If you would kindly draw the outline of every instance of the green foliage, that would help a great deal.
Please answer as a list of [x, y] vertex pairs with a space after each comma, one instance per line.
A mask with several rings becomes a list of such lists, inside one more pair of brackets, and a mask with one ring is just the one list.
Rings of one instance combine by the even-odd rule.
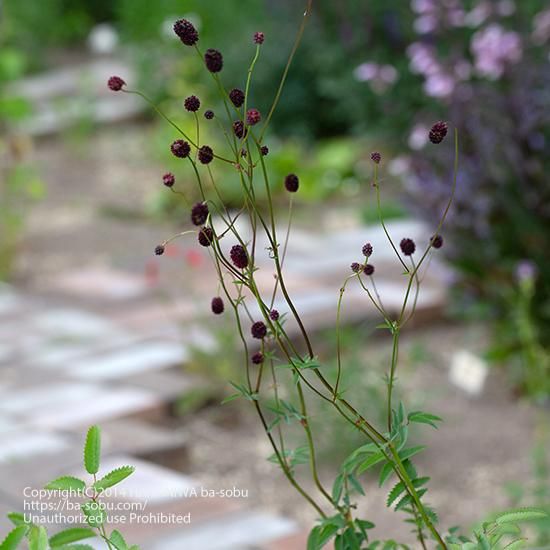
[[539, 519], [548, 515], [544, 510], [533, 508], [520, 508], [507, 511], [497, 515], [493, 521], [483, 523], [482, 528], [475, 531], [472, 538], [468, 538], [463, 536], [458, 536], [454, 530], [447, 538], [449, 545], [449, 550], [508, 550], [522, 548], [526, 548], [526, 538], [520, 536], [521, 530], [517, 523]]
[[[293, 473], [295, 466], [308, 463], [310, 459], [309, 448], [304, 446], [293, 449], [287, 449], [281, 454], [285, 464]], [[268, 461], [281, 466], [281, 464], [278, 456], [275, 453], [268, 457]]]
[[135, 472], [135, 468], [131, 466], [123, 466], [112, 471], [107, 474], [102, 478], [94, 483], [93, 486], [98, 492], [100, 492], [117, 484], [121, 482]]
[[14, 550], [18, 547], [20, 543], [25, 537], [29, 530], [29, 526], [22, 525], [17, 527], [10, 531], [6, 537], [0, 545], [0, 550]]
[[26, 537], [28, 541], [28, 550], [93, 550], [91, 546], [86, 544], [80, 544], [79, 541], [99, 537], [105, 542], [107, 548], [119, 550], [139, 550], [139, 546], [128, 547], [121, 533], [115, 529], [108, 537], [105, 524], [107, 517], [105, 504], [100, 500], [103, 491], [120, 483], [135, 471], [133, 466], [123, 466], [108, 473], [100, 479], [96, 481], [96, 475], [99, 469], [101, 445], [101, 432], [98, 426], [91, 426], [88, 431], [84, 447], [84, 463], [87, 473], [94, 475], [94, 480], [88, 485], [80, 479], [70, 476], [62, 476], [46, 484], [45, 489], [52, 491], [74, 491], [78, 494], [91, 495], [91, 499], [79, 506], [90, 528], [80, 527], [73, 527], [60, 531], [49, 538], [45, 527], [28, 522], [23, 514], [15, 512], [9, 513], [8, 517], [15, 527], [7, 536], [0, 546], [0, 550], [16, 550]]
[[85, 528], [71, 528], [62, 531], [50, 537], [49, 543], [52, 548], [62, 547], [71, 543], [80, 541], [88, 538], [92, 538], [96, 536], [96, 534], [93, 530]]
[[48, 538], [46, 530], [43, 526], [31, 526], [28, 538], [29, 546], [29, 550], [48, 550]]
[[237, 393], [231, 395], [222, 401], [222, 404], [224, 404], [239, 398], [242, 397], [249, 401], [254, 401], [258, 399], [257, 393], [249, 391], [249, 390], [245, 385], [236, 383], [230, 381], [230, 383], [237, 391]]
[[115, 546], [117, 550], [128, 550], [128, 546], [124, 538], [121, 533], [117, 530], [114, 530], [111, 534], [110, 538], [110, 542]]
[[106, 518], [106, 514], [105, 509], [103, 504], [95, 501], [89, 501], [82, 505], [81, 509], [84, 514], [89, 525], [93, 528], [100, 528], [105, 522]]
[[99, 469], [101, 448], [101, 438], [99, 426], [93, 426], [89, 428], [86, 439], [84, 450], [84, 464], [86, 471], [90, 474], [97, 474]]
[[64, 476], [52, 481], [48, 483], [45, 487], [46, 489], [63, 491], [70, 490], [81, 492], [86, 488], [86, 483], [80, 479], [70, 476]]

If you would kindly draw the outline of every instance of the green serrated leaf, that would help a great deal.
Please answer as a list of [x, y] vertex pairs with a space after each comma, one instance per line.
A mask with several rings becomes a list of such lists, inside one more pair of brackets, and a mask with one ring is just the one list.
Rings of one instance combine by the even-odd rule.
[[133, 466], [122, 466], [112, 471], [107, 474], [101, 479], [94, 483], [93, 487], [98, 491], [101, 491], [116, 485], [134, 473], [135, 469]]
[[110, 542], [115, 546], [117, 550], [128, 550], [128, 548], [127, 544], [122, 535], [118, 530], [114, 530], [111, 534], [110, 538]]
[[90, 474], [97, 474], [100, 462], [101, 442], [101, 437], [100, 428], [97, 426], [93, 426], [89, 428], [86, 439], [84, 450], [84, 464], [86, 471]]
[[28, 539], [29, 543], [29, 550], [48, 550], [48, 538], [46, 530], [43, 526], [33, 526], [30, 531]]
[[241, 397], [242, 397], [240, 393], [236, 393], [238, 394], [233, 394], [224, 399], [221, 403], [222, 405], [230, 402]]
[[21, 513], [16, 512], [12, 512], [7, 514], [7, 518], [16, 526], [27, 525], [32, 525], [32, 523], [25, 521], [24, 515]]
[[522, 548], [525, 548], [525, 545], [527, 541], [527, 539], [523, 538], [521, 539], [517, 539], [511, 542], [504, 547], [504, 550], [518, 550]]
[[386, 500], [386, 505], [387, 507], [391, 507], [392, 505], [399, 496], [405, 491], [406, 487], [403, 482], [400, 481], [393, 487], [388, 495], [387, 502]]
[[326, 525], [316, 526], [310, 533], [307, 543], [307, 550], [321, 550], [329, 541], [335, 534], [338, 530], [338, 526], [331, 524]]
[[382, 467], [380, 474], [379, 481], [379, 486], [382, 487], [385, 482], [386, 482], [393, 472], [393, 467], [392, 463], [388, 462]]
[[413, 456], [423, 451], [426, 447], [427, 446], [414, 446], [416, 447], [411, 447], [403, 450], [398, 453], [402, 461], [409, 459]]
[[385, 455], [380, 451], [369, 456], [357, 466], [357, 475], [361, 474], [373, 466], [377, 464], [385, 459]]
[[332, 489], [332, 498], [335, 503], [339, 503], [342, 493], [344, 484], [345, 474], [341, 473], [335, 479]]
[[24, 539], [29, 529], [29, 527], [25, 525], [21, 525], [16, 527], [11, 531], [8, 534], [0, 545], [0, 550], [16, 550], [20, 543]]
[[411, 496], [407, 494], [408, 495], [403, 496], [396, 505], [395, 507], [395, 511], [398, 511], [404, 508], [404, 507], [413, 503], [413, 500]]
[[413, 463], [409, 460], [407, 459], [405, 460], [404, 460], [403, 464], [408, 475], [411, 479], [415, 479], [418, 475]]
[[408, 416], [408, 421], [411, 422], [428, 424], [437, 429], [438, 427], [436, 422], [443, 422], [442, 418], [436, 415], [431, 414], [420, 411], [413, 411]]
[[406, 411], [403, 402], [399, 403], [398, 411], [396, 415], [396, 419], [398, 424], [400, 424], [404, 422], [406, 415]]
[[66, 491], [70, 491], [83, 492], [86, 487], [86, 483], [78, 478], [70, 476], [63, 476], [52, 481], [48, 483], [45, 487], [45, 489], [51, 490]]
[[87, 528], [70, 528], [55, 534], [50, 538], [49, 543], [52, 548], [56, 548], [68, 545], [68, 544], [89, 538], [96, 537], [96, 533], [92, 530]]
[[525, 507], [507, 511], [495, 517], [495, 523], [499, 524], [508, 523], [512, 523], [531, 520], [545, 518], [549, 516], [544, 510], [531, 507]]
[[353, 474], [349, 474], [348, 477], [349, 482], [358, 494], [365, 496], [365, 493], [362, 486], [359, 481]]
[[90, 527], [95, 528], [99, 527], [104, 524], [106, 519], [106, 515], [104, 507], [101, 503], [97, 502], [89, 501], [84, 504], [81, 508], [82, 511], [86, 517], [87, 522]]

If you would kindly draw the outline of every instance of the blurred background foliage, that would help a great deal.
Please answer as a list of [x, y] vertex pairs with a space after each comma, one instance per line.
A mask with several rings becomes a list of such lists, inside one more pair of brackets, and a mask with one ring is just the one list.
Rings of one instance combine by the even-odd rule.
[[[460, 139], [459, 193], [445, 232], [447, 258], [456, 269], [455, 291], [461, 314], [493, 321], [496, 338], [489, 356], [497, 361], [510, 360], [518, 387], [543, 398], [549, 394], [550, 288], [550, 183], [548, 179], [550, 156], [550, 9], [547, 0], [417, 0], [394, 2], [383, 0], [316, 0], [314, 16], [294, 63], [269, 139], [274, 182], [289, 172], [299, 170], [303, 184], [302, 202], [356, 198], [369, 176], [367, 159], [372, 148], [381, 150], [393, 200], [385, 207], [394, 218], [411, 211], [430, 221], [448, 193], [452, 169], [452, 138], [447, 143], [443, 162], [433, 157], [426, 141], [428, 125], [439, 118], [451, 121], [458, 128]], [[204, 105], [222, 112], [196, 57], [183, 54], [170, 29], [175, 17], [190, 17], [201, 31], [201, 46], [222, 49], [225, 59], [224, 82], [227, 87], [243, 86], [252, 51], [250, 35], [261, 28], [267, 36], [250, 103], [267, 112], [285, 63], [300, 16], [295, 0], [225, 0], [221, 2], [198, 0], [49, 0], [47, 10], [39, 0], [4, 0], [0, 62], [0, 113], [5, 116], [28, 116], [26, 104], [1, 92], [6, 81], [55, 64], [57, 50], [84, 52], [89, 33], [99, 24], [110, 24], [120, 36], [121, 50], [138, 68], [139, 82], [131, 84], [147, 92], [180, 121], [182, 117], [181, 99], [192, 92], [200, 96]], [[149, 153], [168, 167], [173, 161], [165, 147], [173, 135], [159, 125]], [[154, 200], [150, 211], [182, 217], [182, 213], [165, 192]], [[229, 204], [238, 205], [239, 189], [236, 174], [226, 173]], [[374, 221], [372, 211], [362, 205], [360, 215], [365, 222]], [[526, 381], [535, 364], [539, 385]]]

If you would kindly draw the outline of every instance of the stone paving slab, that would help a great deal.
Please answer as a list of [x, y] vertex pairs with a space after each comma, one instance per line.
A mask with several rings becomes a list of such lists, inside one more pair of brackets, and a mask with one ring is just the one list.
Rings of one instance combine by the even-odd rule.
[[150, 371], [145, 371], [124, 377], [120, 382], [130, 387], [136, 387], [146, 389], [153, 392], [166, 403], [171, 403], [189, 391], [199, 388], [205, 384], [204, 380], [182, 373], [181, 366], [176, 368]]
[[65, 428], [73, 426], [86, 426], [115, 417], [128, 416], [134, 413], [157, 408], [162, 406], [162, 402], [154, 393], [136, 388], [120, 387], [113, 389], [95, 384], [74, 382], [60, 382], [49, 386], [46, 392], [43, 386], [33, 387], [21, 391], [14, 395], [4, 396], [0, 402], [0, 413], [8, 413], [30, 425], [46, 428]]
[[69, 448], [69, 440], [60, 434], [29, 427], [24, 425], [19, 425], [8, 431], [7, 430], [0, 433], [0, 466], [6, 463], [16, 463], [20, 460], [36, 457], [40, 457], [47, 461], [49, 456]]
[[135, 344], [128, 348], [118, 350], [110, 353], [76, 361], [71, 364], [70, 369], [73, 377], [85, 380], [106, 380], [119, 378], [145, 371], [162, 369], [183, 364], [188, 357], [187, 349], [180, 344], [165, 342], [144, 342]]
[[147, 296], [150, 290], [143, 276], [136, 276], [127, 272], [104, 266], [90, 266], [67, 272], [51, 281], [51, 288], [70, 295], [79, 296], [90, 299], [114, 300], [118, 302], [130, 300]]

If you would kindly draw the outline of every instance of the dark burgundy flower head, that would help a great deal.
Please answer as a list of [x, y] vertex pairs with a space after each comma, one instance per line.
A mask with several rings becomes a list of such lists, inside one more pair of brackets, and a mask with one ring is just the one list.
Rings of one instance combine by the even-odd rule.
[[237, 268], [241, 269], [245, 269], [248, 265], [249, 260], [248, 255], [245, 249], [242, 245], [237, 244], [232, 247], [230, 251], [230, 256], [232, 261]]
[[355, 273], [360, 273], [363, 268], [363, 267], [360, 263], [356, 262], [353, 262], [350, 266], [351, 270]]
[[221, 71], [223, 67], [223, 58], [222, 53], [215, 49], [208, 49], [204, 55], [205, 63], [208, 70], [213, 73], [217, 73]]
[[374, 152], [372, 153], [371, 154], [371, 159], [374, 163], [379, 164], [381, 161], [382, 157], [380, 153], [378, 152]]
[[299, 179], [297, 175], [292, 173], [288, 175], [285, 178], [284, 184], [286, 189], [290, 192], [297, 192], [297, 191], [299, 187]]
[[375, 269], [374, 265], [370, 264], [366, 264], [364, 267], [363, 271], [365, 275], [370, 276], [374, 274]]
[[251, 360], [252, 363], [256, 365], [259, 365], [263, 363], [264, 361], [264, 355], [260, 352], [256, 352], [256, 353], [252, 355]]
[[192, 207], [191, 212], [191, 220], [193, 224], [197, 226], [204, 225], [208, 217], [209, 211], [207, 203], [203, 202], [199, 202]]
[[179, 158], [185, 158], [189, 156], [190, 152], [190, 147], [189, 143], [185, 141], [180, 139], [175, 141], [171, 145], [171, 151], [173, 155]]
[[442, 142], [446, 136], [448, 132], [448, 126], [446, 122], [442, 121], [437, 121], [431, 128], [429, 134], [429, 140], [434, 144], [438, 144]]
[[126, 84], [124, 80], [118, 76], [111, 76], [108, 80], [108, 86], [110, 90], [115, 91], [120, 91]]
[[366, 243], [362, 248], [362, 252], [365, 257], [369, 257], [372, 255], [373, 251], [373, 247], [371, 243]]
[[238, 108], [242, 106], [244, 104], [245, 98], [245, 94], [241, 89], [235, 88], [230, 91], [229, 96], [230, 99], [234, 106]]
[[213, 241], [213, 230], [209, 227], [203, 227], [199, 232], [198, 237], [198, 241], [202, 246], [207, 247], [211, 245]]
[[192, 112], [197, 112], [199, 109], [201, 104], [200, 100], [197, 96], [193, 95], [191, 95], [184, 100], [184, 106], [187, 111]]
[[273, 309], [270, 312], [269, 317], [270, 315], [271, 320], [276, 321], [279, 319], [280, 315], [278, 311], [279, 310]]
[[259, 339], [263, 339], [267, 334], [267, 328], [263, 321], [256, 321], [251, 327], [251, 333], [254, 338]]
[[444, 240], [443, 242], [443, 238], [441, 235], [437, 234], [437, 235], [432, 236], [430, 240], [432, 248], [439, 249], [443, 246]]
[[260, 45], [264, 43], [265, 37], [264, 33], [260, 31], [255, 33], [254, 32], [253, 40], [255, 44], [259, 44]]
[[249, 109], [248, 109], [246, 117], [247, 124], [250, 126], [253, 126], [257, 124], [261, 121], [261, 114], [257, 109], [253, 108]]
[[400, 248], [404, 255], [408, 256], [413, 255], [416, 249], [416, 246], [413, 240], [409, 238], [403, 238], [400, 243]]
[[193, 46], [198, 42], [199, 38], [198, 32], [191, 22], [185, 19], [181, 19], [174, 22], [173, 29], [175, 33], [185, 45], [189, 46]]
[[269, 148], [265, 145], [261, 147], [261, 152], [262, 156], [267, 156], [269, 153]]
[[163, 245], [159, 245], [157, 246], [156, 246], [154, 251], [156, 255], [160, 255], [164, 254], [165, 250], [165, 248]]
[[224, 311], [224, 303], [222, 298], [220, 297], [213, 297], [211, 303], [211, 309], [214, 314], [218, 315], [223, 313]]
[[213, 111], [211, 110], [207, 110], [206, 112], [205, 110], [204, 117], [208, 120], [212, 120], [214, 117], [215, 116]]
[[167, 187], [171, 187], [173, 186], [175, 182], [175, 178], [174, 174], [170, 173], [167, 173], [162, 176], [163, 184]]
[[241, 121], [235, 121], [233, 124], [233, 129], [234, 133], [237, 138], [242, 139], [244, 138], [247, 132], [247, 131], [243, 122]]
[[212, 149], [212, 148], [207, 145], [201, 146], [198, 152], [198, 157], [199, 161], [203, 164], [209, 164], [214, 158], [214, 153]]

